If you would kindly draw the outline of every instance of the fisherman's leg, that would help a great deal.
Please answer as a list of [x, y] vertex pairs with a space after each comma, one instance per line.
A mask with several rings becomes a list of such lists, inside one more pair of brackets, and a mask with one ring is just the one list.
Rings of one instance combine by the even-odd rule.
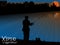
[[24, 32], [24, 40], [26, 40], [26, 32]]
[[26, 37], [27, 40], [29, 40], [29, 32], [28, 30]]

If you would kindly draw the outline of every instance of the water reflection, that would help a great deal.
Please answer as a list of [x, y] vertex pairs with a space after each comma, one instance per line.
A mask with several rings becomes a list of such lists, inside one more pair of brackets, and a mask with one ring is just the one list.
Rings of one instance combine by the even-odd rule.
[[55, 11], [54, 17], [59, 20], [60, 18], [60, 13], [56, 12]]
[[[31, 28], [30, 39], [34, 39], [37, 37], [40, 37], [42, 39], [40, 40], [51, 41], [55, 41], [53, 42], [58, 41], [60, 41], [60, 35], [59, 37], [60, 31], [60, 12], [46, 12], [42, 13], [35, 13], [31, 15], [31, 14], [27, 16], [29, 16], [31, 21], [35, 22], [34, 26], [32, 27]], [[33, 38], [33, 37], [34, 37], [35, 38]]]

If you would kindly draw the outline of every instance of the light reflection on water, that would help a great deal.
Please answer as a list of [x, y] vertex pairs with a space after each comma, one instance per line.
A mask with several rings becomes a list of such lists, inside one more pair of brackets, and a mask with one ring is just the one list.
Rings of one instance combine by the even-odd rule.
[[10, 36], [14, 37], [12, 36], [19, 38], [19, 39], [23, 39], [22, 25], [22, 21], [24, 20], [24, 16], [28, 15], [29, 16], [29, 20], [34, 23], [34, 25], [30, 27], [30, 40], [35, 40], [36, 37], [41, 38], [41, 40], [50, 41], [56, 41], [60, 42], [60, 34], [59, 36], [60, 32], [60, 12], [45, 12], [41, 13], [37, 13], [25, 14], [19, 14], [6, 16], [0, 16], [0, 36], [3, 36], [1, 35], [6, 36]]

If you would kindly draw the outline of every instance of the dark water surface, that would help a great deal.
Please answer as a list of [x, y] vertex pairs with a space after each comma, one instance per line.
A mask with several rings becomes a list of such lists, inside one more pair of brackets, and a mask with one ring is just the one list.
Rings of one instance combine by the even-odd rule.
[[20, 14], [12, 15], [4, 16], [0, 16], [0, 38], [1, 36], [5, 36], [10, 37], [8, 36], [13, 37], [15, 37], [19, 39], [23, 39], [23, 35], [22, 28], [23, 24], [22, 26], [22, 21], [24, 20], [24, 16], [28, 15], [29, 16], [29, 20], [35, 24], [32, 26], [30, 26], [30, 40], [35, 40], [36, 38], [40, 38], [43, 42], [44, 40], [47, 41], [60, 42], [60, 12], [41, 12], [43, 13], [38, 13], [24, 14]]

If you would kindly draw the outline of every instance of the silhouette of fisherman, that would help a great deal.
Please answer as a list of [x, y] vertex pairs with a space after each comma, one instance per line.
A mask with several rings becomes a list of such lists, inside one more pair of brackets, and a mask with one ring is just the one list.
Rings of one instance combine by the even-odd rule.
[[28, 41], [29, 39], [29, 34], [30, 30], [29, 26], [34, 24], [29, 22], [31, 21], [28, 20], [28, 16], [25, 16], [25, 19], [23, 21], [23, 30], [22, 28], [24, 36], [24, 40]]

